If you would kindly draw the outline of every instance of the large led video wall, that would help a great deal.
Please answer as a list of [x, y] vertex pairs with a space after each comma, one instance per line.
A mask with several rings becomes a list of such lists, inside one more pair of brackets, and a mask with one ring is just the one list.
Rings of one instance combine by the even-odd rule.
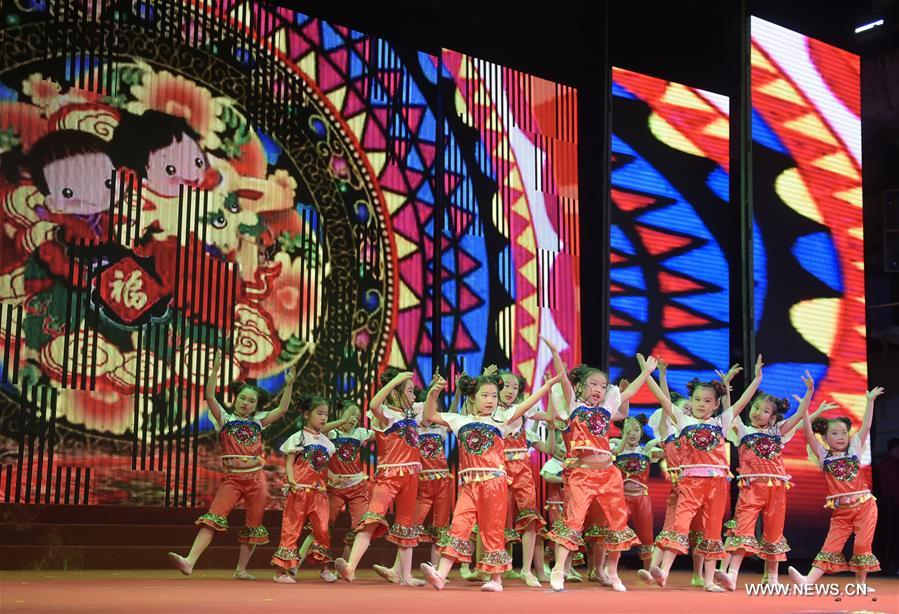
[[[860, 62], [856, 55], [760, 19], [751, 20], [752, 162], [754, 226], [755, 329], [758, 348], [767, 361], [763, 390], [781, 397], [804, 393], [800, 375], [808, 369], [817, 385], [812, 411], [824, 400], [836, 401], [841, 407], [831, 415], [849, 415], [857, 429], [864, 409], [867, 379], [863, 253], [860, 103]], [[787, 538], [802, 544], [807, 534], [815, 542], [823, 534], [828, 515], [821, 510], [825, 494], [824, 476], [807, 460], [804, 436], [800, 433], [786, 446], [787, 468], [797, 481], [788, 501]]]
[[[537, 385], [549, 360], [538, 335], [554, 337], [571, 365], [580, 359], [576, 92], [571, 88], [445, 49], [438, 54], [400, 51], [392, 42], [261, 2], [4, 3], [0, 92], [0, 254], [0, 502], [205, 506], [221, 476], [215, 437], [202, 396], [215, 349], [225, 349], [226, 360], [216, 387], [227, 403], [230, 380], [254, 380], [277, 396], [289, 366], [299, 371], [295, 394], [314, 393], [364, 402], [385, 366], [409, 368], [422, 386], [435, 370], [477, 372], [490, 362], [513, 368]], [[266, 431], [272, 505], [279, 505], [283, 461], [272, 448], [297, 428], [294, 410]]]

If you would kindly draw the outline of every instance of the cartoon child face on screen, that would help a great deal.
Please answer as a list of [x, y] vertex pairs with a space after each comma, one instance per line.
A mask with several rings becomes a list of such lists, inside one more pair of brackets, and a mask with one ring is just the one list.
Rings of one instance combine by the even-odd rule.
[[130, 168], [144, 178], [147, 188], [164, 197], [178, 197], [181, 185], [198, 187], [207, 173], [209, 164], [206, 155], [199, 145], [199, 135], [193, 130], [185, 119], [156, 111], [147, 111], [141, 115], [123, 114], [112, 141], [111, 146], [117, 164]]
[[77, 130], [58, 130], [40, 138], [18, 162], [20, 171], [28, 174], [35, 186], [44, 196], [44, 207], [52, 213], [88, 216], [108, 211], [110, 205], [114, 167], [109, 154], [107, 142], [92, 134]]

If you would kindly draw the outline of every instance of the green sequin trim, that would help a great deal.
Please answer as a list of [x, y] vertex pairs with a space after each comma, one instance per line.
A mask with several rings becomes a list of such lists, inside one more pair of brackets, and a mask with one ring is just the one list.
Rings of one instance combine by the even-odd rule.
[[[349, 545], [351, 546], [355, 538], [357, 531], [353, 529], [348, 529], [344, 536], [343, 541], [345, 545]], [[333, 528], [334, 527], [329, 527], [329, 535]]]
[[518, 533], [513, 529], [504, 529], [504, 539], [506, 542], [515, 541], [519, 541], [520, 537]]
[[274, 554], [272, 558], [276, 558], [287, 561], [293, 561], [299, 559], [299, 550], [296, 548], [291, 548], [279, 547]]
[[451, 535], [448, 532], [439, 538], [438, 545], [440, 547], [449, 547], [465, 557], [471, 558], [470, 557], [472, 553], [472, 549], [469, 541], [460, 539]]
[[212, 522], [223, 529], [228, 529], [229, 527], [228, 521], [226, 517], [219, 515], [211, 513], [205, 513], [198, 518], [197, 522], [201, 522], [204, 520], [208, 520]]
[[561, 519], [554, 521], [552, 529], [552, 533], [561, 538], [580, 546], [585, 544], [580, 531], [576, 531], [567, 527]]
[[747, 536], [729, 536], [725, 543], [725, 549], [728, 551], [742, 549], [751, 549], [755, 551], [761, 551], [762, 547], [756, 538]]
[[869, 553], [870, 554], [853, 555], [849, 562], [849, 567], [862, 567], [879, 566], [879, 561], [873, 554]]
[[540, 516], [535, 508], [523, 508], [517, 513], [515, 521], [531, 517], [540, 518]]
[[724, 551], [723, 545], [721, 540], [711, 540], [702, 538], [698, 541], [695, 548], [696, 552], [709, 553], [719, 553]]
[[815, 557], [814, 561], [821, 561], [829, 563], [836, 565], [846, 565], [846, 561], [843, 553], [831, 553], [822, 551]]
[[648, 544], [646, 545], [640, 545], [638, 548], [638, 553], [640, 558], [642, 559], [651, 557], [654, 549], [654, 545]]
[[604, 540], [605, 544], [612, 544], [610, 545], [620, 544], [635, 539], [636, 535], [634, 531], [629, 526], [625, 530], [616, 531], [605, 529]]
[[419, 535], [419, 525], [406, 526], [394, 523], [389, 530], [389, 534], [402, 539], [417, 539]]
[[512, 558], [506, 550], [497, 551], [483, 552], [479, 560], [479, 564], [494, 566], [499, 566], [513, 563], [512, 562]]
[[318, 553], [319, 557], [312, 557], [317, 559], [320, 561], [328, 562], [332, 560], [331, 554], [329, 549], [325, 547], [318, 543], [314, 543], [310, 546], [309, 551], [311, 553]]
[[723, 526], [728, 529], [734, 529], [736, 526], [736, 519], [732, 519], [725, 522]]
[[759, 542], [760, 547], [765, 554], [781, 554], [790, 551], [790, 548], [785, 538], [781, 538], [778, 542], [774, 543], [768, 542], [762, 539]]
[[366, 522], [370, 520], [374, 520], [380, 523], [386, 525], [388, 524], [385, 516], [377, 513], [366, 511], [362, 516], [357, 526], [360, 526], [368, 523]]
[[688, 534], [689, 545], [695, 545], [698, 541], [702, 539], [703, 535], [702, 531], [690, 530]]
[[675, 542], [687, 548], [689, 548], [690, 543], [687, 535], [678, 533], [671, 531], [661, 531], [656, 538], [656, 544], [665, 539]]
[[608, 529], [604, 527], [597, 525], [590, 525], [583, 534], [583, 538], [599, 538], [603, 537], [606, 533]]
[[438, 542], [444, 539], [449, 536], [449, 531], [448, 527], [442, 527], [428, 526], [428, 534], [434, 542]]
[[269, 534], [265, 526], [258, 526], [256, 527], [243, 527], [239, 533], [239, 537], [246, 538], [261, 538], [263, 537], [268, 538]]

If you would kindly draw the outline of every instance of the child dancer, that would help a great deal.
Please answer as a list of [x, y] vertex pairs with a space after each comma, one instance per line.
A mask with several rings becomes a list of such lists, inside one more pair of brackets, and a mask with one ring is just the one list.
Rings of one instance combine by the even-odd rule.
[[481, 586], [481, 591], [502, 592], [502, 573], [511, 569], [511, 556], [506, 552], [503, 535], [508, 493], [505, 468], [504, 435], [511, 430], [510, 424], [521, 417], [547, 392], [559, 376], [547, 382], [517, 406], [516, 411], [505, 420], [499, 420], [494, 413], [503, 381], [482, 376], [476, 379], [464, 378], [460, 383], [466, 402], [466, 411], [462, 414], [436, 413], [436, 399], [447, 383], [438, 374], [429, 392], [425, 408], [425, 419], [431, 422], [446, 425], [459, 437], [459, 474], [463, 482], [454, 511], [450, 535], [440, 541], [441, 559], [436, 567], [424, 562], [421, 567], [429, 584], [441, 591], [454, 561], [465, 561], [471, 558], [469, 538], [473, 524], [477, 521], [484, 550], [477, 563], [478, 570], [491, 574], [492, 579]]
[[509, 485], [510, 499], [514, 499], [518, 511], [514, 520], [514, 530], [521, 533], [522, 551], [521, 578], [527, 586], [540, 588], [541, 584], [532, 571], [532, 567], [537, 531], [545, 526], [545, 522], [537, 510], [537, 494], [530, 462], [525, 419], [546, 420], [547, 415], [533, 407], [515, 420], [509, 421], [510, 417], [516, 414], [518, 408], [516, 404], [523, 399], [523, 390], [526, 384], [524, 379], [509, 372], [499, 372], [503, 385], [499, 395], [501, 409], [497, 411], [497, 420], [506, 421], [512, 430], [505, 436], [506, 471], [511, 481]]
[[[371, 427], [376, 433], [378, 466], [369, 506], [356, 527], [357, 531], [348, 561], [340, 557], [334, 562], [338, 573], [347, 582], [354, 582], [356, 569], [372, 540], [388, 532], [387, 539], [400, 547], [401, 567], [401, 585], [417, 586], [411, 574], [413, 548], [418, 543], [418, 530], [415, 520], [418, 473], [421, 468], [418, 435], [418, 427], [421, 420], [423, 405], [416, 402], [411, 372], [402, 372], [390, 366], [381, 376], [382, 388], [370, 402]], [[395, 504], [394, 524], [390, 527], [385, 516], [391, 503]]]
[[[418, 475], [419, 483], [417, 496], [415, 522], [419, 532], [419, 542], [431, 543], [431, 563], [436, 564], [439, 559], [437, 544], [442, 537], [448, 534], [452, 504], [452, 482], [447, 463], [445, 447], [447, 429], [443, 425], [423, 421], [418, 429], [422, 468]], [[393, 583], [400, 583], [400, 554], [399, 549], [393, 567], [374, 565], [373, 569], [382, 577]], [[422, 582], [413, 578], [414, 583]]]
[[374, 432], [361, 426], [361, 410], [353, 401], [344, 401], [340, 408], [341, 414], [345, 419], [341, 427], [328, 433], [336, 450], [330, 462], [328, 475], [329, 481], [329, 517], [333, 525], [341, 509], [347, 509], [350, 516], [350, 529], [344, 537], [344, 557], [348, 556], [355, 534], [354, 530], [368, 506], [371, 490], [367, 475], [363, 472], [361, 452], [366, 443], [373, 438]]
[[[782, 455], [783, 446], [791, 438], [796, 427], [805, 416], [814, 391], [814, 383], [807, 370], [802, 380], [806, 387], [806, 392], [793, 416], [786, 420], [782, 419], [789, 406], [788, 400], [761, 393], [755, 398], [749, 412], [749, 426], [739, 419], [734, 419], [734, 429], [738, 438], [740, 465], [737, 478], [740, 491], [734, 516], [736, 523], [733, 534], [727, 538], [725, 549], [732, 554], [727, 573], [716, 572], [715, 580], [729, 590], [735, 590], [741, 564], [747, 553], [755, 554], [765, 561], [768, 584], [778, 584], [778, 562], [785, 559], [789, 547], [783, 535], [786, 506], [786, 491], [789, 486], [790, 477], [786, 472]], [[760, 542], [754, 537], [758, 515], [763, 515], [763, 536]]]
[[615, 455], [615, 465], [622, 474], [625, 499], [627, 506], [629, 522], [635, 531], [640, 541], [639, 556], [646, 571], [650, 567], [653, 549], [654, 536], [652, 525], [652, 505], [649, 495], [648, 480], [650, 464], [661, 456], [661, 450], [656, 447], [657, 439], [642, 443], [643, 427], [647, 422], [647, 418], [643, 415], [635, 417], [630, 417], [616, 424], [622, 431], [621, 438], [615, 444], [611, 452]]
[[263, 463], [263, 448], [262, 431], [283, 416], [287, 410], [296, 373], [292, 367], [285, 374], [285, 386], [279, 406], [274, 411], [257, 413], [257, 408], [266, 404], [268, 396], [264, 390], [249, 384], [235, 382], [236, 394], [230, 413], [215, 398], [216, 379], [221, 368], [222, 352], [218, 350], [205, 386], [205, 396], [215, 428], [220, 434], [221, 456], [225, 471], [225, 475], [208, 512], [197, 519], [196, 524], [201, 526], [187, 558], [170, 551], [167, 556], [170, 562], [184, 575], [190, 575], [198, 559], [210, 544], [215, 532], [225, 532], [228, 528], [227, 514], [243, 499], [246, 509], [246, 525], [239, 533], [240, 553], [234, 577], [243, 580], [256, 580], [245, 569], [257, 544], [268, 543], [268, 532], [262, 523], [268, 498]]
[[729, 474], [724, 436], [731, 426], [734, 412], [742, 409], [754, 395], [761, 381], [763, 363], [760, 355], [756, 364], [755, 377], [735, 405], [714, 416], [721, 404], [721, 398], [727, 393], [725, 384], [719, 381], [701, 382], [697, 379], [687, 383], [690, 394], [690, 415], [675, 410], [669, 398], [665, 397], [653, 379], [649, 384], [669, 419], [675, 422], [681, 438], [680, 462], [681, 476], [679, 482], [674, 524], [669, 531], [660, 533], [656, 540], [656, 546], [663, 550], [659, 565], [650, 567], [650, 573], [654, 581], [661, 586], [665, 586], [670, 568], [678, 553], [686, 554], [689, 545], [687, 531], [695, 515], [705, 508], [703, 535], [695, 550], [705, 556], [704, 573], [704, 589], [713, 593], [726, 590], [714, 583], [715, 561], [726, 556], [721, 540], [727, 481]]
[[[865, 584], [868, 573], [880, 570], [879, 562], [871, 551], [877, 518], [877, 506], [861, 471], [859, 458], [867, 444], [875, 399], [884, 393], [884, 388], [876, 387], [866, 393], [867, 403], [860, 428], [854, 436], [850, 436], [851, 420], [845, 416], [828, 419], [818, 416], [836, 405], [824, 402], [813, 415], [804, 417], [803, 426], [808, 444], [824, 472], [828, 489], [827, 504], [833, 511], [826, 540], [808, 575], [802, 575], [792, 565], [788, 569], [789, 577], [797, 584], [814, 583], [825, 574], [853, 570], [858, 584]], [[842, 550], [849, 537], [854, 534], [855, 538], [852, 557], [847, 565]], [[822, 436], [824, 446], [814, 437], [815, 432]]]
[[[565, 453], [560, 431], [556, 430], [554, 422], [547, 422], [547, 427], [543, 439], [535, 432], [529, 432], [533, 447], [540, 452], [549, 456], [548, 460], [543, 464], [540, 470], [540, 476], [546, 483], [546, 500], [544, 508], [549, 514], [551, 523], [563, 517], [562, 473], [564, 468], [564, 459]], [[544, 540], [547, 531], [543, 528], [538, 532], [534, 550], [534, 566], [536, 570], [535, 575], [540, 582], [548, 581], [547, 570], [545, 563]], [[548, 395], [548, 401], [550, 404], [552, 395]], [[548, 413], [553, 410], [548, 409]]]
[[[331, 456], [328, 469], [328, 486], [329, 522], [332, 530], [340, 511], [346, 508], [350, 516], [350, 528], [344, 536], [343, 556], [347, 557], [355, 535], [355, 528], [368, 506], [371, 490], [368, 477], [362, 470], [361, 449], [374, 435], [373, 431], [359, 426], [361, 411], [356, 403], [346, 399], [338, 407], [341, 416], [339, 420], [328, 424], [321, 430], [328, 435], [335, 447], [335, 452]], [[300, 559], [301, 563], [314, 541], [314, 535], [310, 532], [300, 548]], [[321, 573], [321, 577], [327, 582], [332, 582], [338, 579], [327, 562]]]
[[[621, 551], [629, 549], [637, 540], [635, 533], [627, 525], [627, 514], [621, 475], [614, 466], [607, 433], [611, 421], [627, 417], [620, 409], [621, 403], [630, 399], [639, 389], [656, 366], [656, 358], [645, 359], [640, 375], [623, 391], [609, 385], [607, 375], [600, 370], [583, 365], [571, 371], [570, 376], [561, 380], [565, 404], [559, 416], [566, 421], [569, 434], [567, 481], [568, 496], [564, 521], [555, 524], [548, 535], [556, 544], [555, 552], [556, 560], [549, 580], [554, 591], [564, 590], [564, 571], [570, 552], [576, 552], [584, 543], [581, 533], [588, 509], [594, 500], [598, 501], [609, 526], [603, 540], [612, 588], [622, 593], [627, 590], [618, 576], [617, 569]], [[554, 345], [544, 338], [552, 354], [557, 371], [562, 367], [562, 361]]]
[[283, 511], [280, 543], [270, 563], [277, 568], [274, 577], [276, 583], [293, 584], [296, 580], [287, 573], [300, 565], [300, 556], [296, 545], [306, 519], [310, 522], [314, 542], [309, 548], [307, 555], [323, 565], [330, 562], [329, 506], [326, 486], [329, 462], [335, 451], [335, 446], [321, 430], [326, 426], [328, 415], [328, 402], [320, 397], [304, 397], [299, 404], [304, 428], [287, 439], [281, 447], [281, 452], [286, 454], [286, 473], [288, 494]]

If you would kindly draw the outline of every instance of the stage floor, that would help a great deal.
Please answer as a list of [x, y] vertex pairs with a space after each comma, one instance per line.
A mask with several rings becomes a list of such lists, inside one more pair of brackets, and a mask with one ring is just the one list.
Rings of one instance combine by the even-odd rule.
[[[314, 571], [302, 571], [297, 585], [279, 585], [270, 581], [270, 570], [251, 570], [259, 579], [253, 583], [230, 579], [230, 573], [220, 570], [196, 571], [189, 579], [172, 570], [122, 571], [0, 571], [0, 611], [4, 612], [184, 612], [223, 613], [288, 612], [439, 612], [554, 612], [667, 613], [682, 612], [700, 613], [861, 611], [896, 613], [899, 609], [899, 577], [873, 577], [876, 595], [835, 598], [820, 596], [748, 596], [744, 588], [729, 594], [710, 594], [689, 586], [689, 574], [674, 572], [666, 589], [642, 587], [631, 570], [622, 575], [630, 590], [622, 595], [594, 584], [569, 584], [565, 592], [555, 593], [547, 586], [543, 589], [529, 589], [519, 581], [507, 580], [502, 594], [480, 593], [477, 584], [463, 581], [454, 571], [449, 585], [440, 593], [429, 587], [409, 588], [390, 585], [368, 571], [352, 586], [342, 581], [331, 585], [323, 583]], [[841, 587], [853, 579], [848, 575], [835, 578]], [[748, 573], [742, 581], [757, 582], [761, 577]]]

